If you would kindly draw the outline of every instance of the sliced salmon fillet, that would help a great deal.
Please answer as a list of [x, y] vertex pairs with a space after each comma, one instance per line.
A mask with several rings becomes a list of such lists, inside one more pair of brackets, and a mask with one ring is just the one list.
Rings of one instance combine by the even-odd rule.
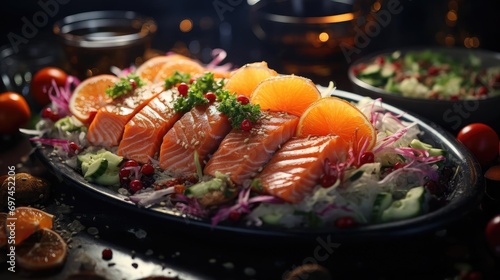
[[298, 117], [284, 113], [272, 112], [274, 113], [265, 113], [252, 130], [248, 131], [244, 131], [237, 129], [233, 129], [223, 140], [219, 148], [213, 155], [205, 167], [204, 172], [206, 174], [214, 176], [217, 171], [228, 175], [235, 184], [242, 185], [244, 181], [255, 176], [259, 170], [265, 165], [280, 146], [291, 138], [295, 133], [298, 122]]
[[336, 162], [338, 158], [344, 157], [347, 150], [347, 145], [336, 136], [317, 136], [319, 137], [297, 138], [293, 138], [284, 144], [281, 149], [277, 151], [259, 175], [256, 177], [260, 182], [263, 192], [269, 194], [273, 195], [291, 203], [297, 203], [303, 200], [306, 195], [312, 192], [318, 181], [323, 173], [323, 165], [326, 158], [330, 159], [332, 162]]
[[145, 86], [137, 90], [131, 95], [126, 95], [116, 98], [109, 104], [99, 109], [94, 119], [89, 127], [87, 135], [87, 139], [89, 143], [95, 146], [112, 147], [118, 145], [122, 137], [126, 125], [134, 116], [138, 112], [145, 106], [147, 105], [150, 100], [154, 98], [163, 91], [163, 85], [159, 84], [149, 86]]
[[132, 159], [140, 163], [146, 163], [158, 153], [162, 142], [163, 136], [171, 129], [175, 122], [179, 120], [182, 114], [175, 112], [173, 106], [176, 95], [173, 91], [168, 90], [161, 93], [150, 101], [126, 124], [123, 135], [117, 150], [118, 155], [122, 156], [128, 159]]
[[209, 155], [216, 150], [223, 139], [231, 130], [231, 126], [227, 117], [219, 112], [215, 104], [209, 105], [200, 105], [195, 107], [183, 115], [165, 135], [160, 150], [160, 154], [159, 163], [161, 168], [178, 175], [191, 175], [196, 174], [195, 153], [198, 153], [199, 163], [202, 168]]

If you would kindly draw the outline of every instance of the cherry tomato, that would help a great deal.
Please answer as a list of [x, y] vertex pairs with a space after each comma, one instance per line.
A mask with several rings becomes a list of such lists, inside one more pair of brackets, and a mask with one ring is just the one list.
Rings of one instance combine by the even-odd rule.
[[0, 94], [0, 134], [12, 134], [18, 131], [20, 127], [28, 122], [31, 116], [31, 112], [28, 104], [23, 96], [17, 93], [13, 92], [5, 92]]
[[486, 240], [492, 251], [498, 256], [500, 256], [500, 215], [498, 215], [494, 217], [487, 223], [485, 230], [485, 234]]
[[484, 167], [488, 165], [494, 161], [497, 157], [499, 152], [498, 141], [499, 143], [499, 138], [496, 132], [489, 126], [485, 124], [479, 123], [474, 123], [466, 126], [461, 129], [457, 135], [457, 139], [465, 145], [472, 153], [476, 157], [480, 164]]
[[35, 101], [41, 106], [45, 106], [50, 103], [50, 99], [48, 95], [49, 89], [53, 86], [52, 81], [54, 80], [58, 87], [63, 87], [66, 83], [67, 78], [68, 76], [66, 72], [59, 68], [53, 67], [45, 67], [38, 71], [34, 76], [31, 82], [30, 91]]

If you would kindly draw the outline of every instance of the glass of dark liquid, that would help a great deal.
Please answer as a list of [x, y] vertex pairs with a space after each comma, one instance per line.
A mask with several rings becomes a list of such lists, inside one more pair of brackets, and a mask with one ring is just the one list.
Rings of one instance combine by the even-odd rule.
[[82, 79], [101, 74], [110, 74], [113, 66], [122, 69], [132, 66], [137, 66], [142, 63], [146, 52], [150, 49], [152, 38], [158, 27], [154, 20], [132, 11], [92, 11], [68, 16], [54, 23], [53, 31], [58, 37], [64, 49], [70, 73]]

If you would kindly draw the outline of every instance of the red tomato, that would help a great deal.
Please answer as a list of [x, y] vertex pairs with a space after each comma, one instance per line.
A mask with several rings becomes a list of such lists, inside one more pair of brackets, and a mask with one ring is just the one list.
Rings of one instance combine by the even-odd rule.
[[485, 230], [485, 234], [486, 240], [492, 251], [498, 256], [500, 256], [500, 215], [497, 215], [490, 220], [486, 226]]
[[18, 93], [12, 92], [5, 92], [0, 94], [0, 134], [12, 134], [18, 131], [20, 127], [28, 122], [31, 116], [31, 112], [29, 107], [24, 97]]
[[492, 128], [487, 125], [480, 123], [474, 123], [466, 126], [461, 129], [457, 135], [457, 139], [465, 145], [472, 153], [476, 157], [480, 164], [484, 167], [491, 163], [497, 158], [499, 151], [498, 142], [499, 144], [499, 138], [496, 132]]
[[39, 105], [44, 106], [49, 105], [50, 101], [48, 94], [49, 89], [53, 86], [52, 81], [54, 80], [58, 87], [63, 87], [66, 83], [68, 75], [62, 69], [54, 67], [45, 67], [38, 71], [34, 76], [31, 82], [30, 91], [34, 99]]

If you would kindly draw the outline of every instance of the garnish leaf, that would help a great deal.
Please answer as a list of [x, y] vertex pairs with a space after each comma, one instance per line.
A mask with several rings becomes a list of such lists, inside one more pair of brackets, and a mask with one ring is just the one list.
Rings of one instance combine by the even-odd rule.
[[216, 81], [212, 72], [207, 72], [202, 76], [196, 79], [193, 83], [189, 85], [187, 96], [181, 96], [176, 99], [174, 105], [174, 110], [178, 112], [186, 112], [190, 110], [195, 106], [205, 104], [206, 104], [210, 101], [203, 95], [208, 92], [213, 92], [222, 88], [224, 84], [223, 80], [219, 81]]
[[261, 110], [259, 104], [253, 104], [249, 103], [244, 105], [237, 100], [237, 96], [228, 92], [230, 91], [220, 89], [215, 92], [217, 98], [220, 102], [218, 109], [219, 111], [227, 116], [231, 122], [232, 127], [240, 130], [242, 121], [246, 119], [253, 123], [257, 122], [261, 116]]
[[165, 88], [168, 89], [169, 89], [176, 85], [184, 82], [185, 83], [189, 83], [191, 76], [189, 73], [181, 73], [177, 71], [175, 71], [173, 75], [165, 80]]
[[146, 83], [146, 82], [142, 80], [139, 76], [134, 73], [130, 73], [125, 77], [121, 77], [119, 81], [115, 83], [116, 84], [112, 87], [106, 89], [106, 94], [110, 97], [114, 99], [118, 97], [132, 92], [137, 88], [139, 88], [147, 84]]

